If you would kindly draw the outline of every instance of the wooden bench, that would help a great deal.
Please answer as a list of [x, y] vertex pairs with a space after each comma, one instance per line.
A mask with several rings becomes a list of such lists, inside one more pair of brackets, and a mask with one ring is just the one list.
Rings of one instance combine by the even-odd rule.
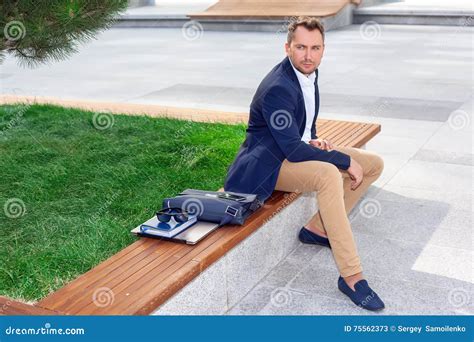
[[[7, 306], [0, 314], [33, 314], [58, 313], [76, 315], [145, 315], [153, 312], [194, 279], [204, 272], [208, 267], [216, 262], [267, 222], [277, 217], [279, 212], [296, 200], [300, 195], [290, 196], [286, 193], [276, 191], [260, 210], [253, 214], [243, 226], [229, 226], [216, 230], [203, 240], [194, 246], [153, 239], [142, 238], [37, 303], [28, 309], [25, 304]], [[380, 131], [380, 125], [376, 124], [361, 123], [318, 119], [317, 124], [318, 137], [329, 139], [338, 146], [362, 147]]]
[[323, 18], [333, 16], [342, 10], [347, 4], [359, 4], [361, 0], [322, 0], [314, 1], [268, 0], [221, 0], [204, 11], [205, 12], [189, 14], [190, 18], [195, 20], [212, 19], [281, 19], [287, 17], [307, 15]]
[[61, 313], [56, 311], [45, 309], [35, 305], [31, 305], [9, 299], [0, 295], [0, 315], [61, 315]]

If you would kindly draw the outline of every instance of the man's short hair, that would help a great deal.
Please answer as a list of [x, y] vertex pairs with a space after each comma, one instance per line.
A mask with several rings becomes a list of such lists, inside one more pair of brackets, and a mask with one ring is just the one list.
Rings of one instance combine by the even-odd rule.
[[324, 42], [324, 28], [320, 21], [316, 18], [314, 17], [302, 16], [300, 17], [295, 18], [297, 19], [292, 20], [288, 26], [288, 31], [287, 40], [288, 44], [290, 44], [294, 36], [294, 31], [298, 28], [296, 27], [302, 26], [306, 28], [308, 31], [318, 30], [321, 34]]

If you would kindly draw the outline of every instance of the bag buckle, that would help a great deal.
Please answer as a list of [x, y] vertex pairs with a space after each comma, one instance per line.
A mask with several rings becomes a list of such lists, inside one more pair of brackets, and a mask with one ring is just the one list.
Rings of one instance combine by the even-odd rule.
[[227, 206], [226, 211], [225, 209], [225, 213], [235, 217], [237, 214], [239, 210], [240, 209], [233, 208], [235, 207]]

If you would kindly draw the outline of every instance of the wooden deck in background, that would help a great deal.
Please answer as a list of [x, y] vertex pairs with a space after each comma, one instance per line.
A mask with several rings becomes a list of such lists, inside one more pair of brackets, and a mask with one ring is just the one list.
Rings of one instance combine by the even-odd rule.
[[188, 14], [193, 20], [212, 19], [279, 19], [296, 16], [313, 16], [321, 18], [335, 15], [347, 5], [352, 4], [359, 4], [361, 1], [347, 0], [304, 0], [300, 1], [282, 0], [221, 0], [201, 13], [192, 13]]

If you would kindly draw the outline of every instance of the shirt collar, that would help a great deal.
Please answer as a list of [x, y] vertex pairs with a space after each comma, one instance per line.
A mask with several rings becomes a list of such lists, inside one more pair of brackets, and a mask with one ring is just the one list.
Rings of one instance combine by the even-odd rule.
[[295, 72], [298, 79], [301, 84], [308, 84], [309, 82], [313, 85], [316, 79], [315, 71], [314, 71], [310, 74], [308, 76], [302, 73], [297, 69], [294, 66], [290, 58], [288, 56], [288, 60], [289, 60], [292, 67]]

